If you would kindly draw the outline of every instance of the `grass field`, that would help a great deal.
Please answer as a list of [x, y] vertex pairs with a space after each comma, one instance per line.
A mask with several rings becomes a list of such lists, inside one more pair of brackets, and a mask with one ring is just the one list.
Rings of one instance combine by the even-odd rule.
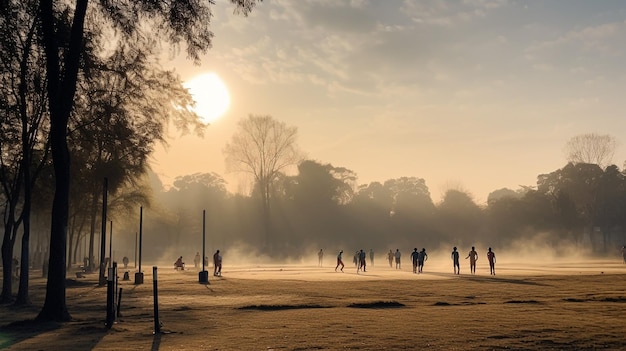
[[[258, 266], [224, 267], [223, 277], [209, 276], [210, 285], [199, 284], [197, 270], [175, 271], [169, 266], [159, 268], [158, 283], [161, 333], [154, 334], [152, 268], [145, 268], [145, 284], [135, 285], [131, 271], [131, 281], [119, 281], [122, 290], [121, 315], [109, 331], [105, 326], [106, 288], [97, 286], [97, 273], [84, 278], [68, 280], [67, 301], [73, 320], [67, 324], [33, 322], [42, 304], [45, 291], [45, 278], [32, 278], [32, 305], [28, 307], [0, 306], [0, 348], [11, 350], [372, 350], [626, 350], [626, 265], [614, 262], [593, 261], [583, 263], [563, 262], [530, 266], [510, 263], [498, 265], [498, 275], [490, 276], [487, 269], [481, 266], [477, 275], [452, 275], [450, 269], [426, 267], [424, 274], [413, 274], [409, 266], [396, 270], [384, 265], [369, 267], [366, 273], [357, 274], [354, 266], [346, 266], [345, 273], [334, 272], [333, 267], [291, 266]], [[34, 270], [33, 277], [42, 274]]]

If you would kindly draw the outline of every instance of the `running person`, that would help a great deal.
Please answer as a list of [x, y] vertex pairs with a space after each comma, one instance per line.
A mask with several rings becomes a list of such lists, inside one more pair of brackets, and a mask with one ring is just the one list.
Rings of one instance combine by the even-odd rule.
[[487, 258], [489, 263], [490, 269], [490, 273], [491, 275], [495, 275], [495, 268], [496, 258], [495, 254], [492, 250], [490, 246], [488, 249], [487, 256]]
[[476, 251], [474, 246], [472, 246], [471, 250], [466, 258], [467, 260], [469, 257], [470, 261], [470, 268], [471, 274], [475, 274], [476, 264], [477, 259], [478, 261], [478, 255]]
[[344, 264], [342, 261], [342, 258], [343, 250], [340, 250], [339, 254], [337, 256], [337, 264], [335, 270], [335, 272], [340, 265], [341, 267], [341, 272], [343, 272]]
[[453, 261], [454, 274], [460, 274], [459, 251], [458, 253], [457, 248], [458, 247], [453, 247], [453, 250], [451, 254], [451, 257]]

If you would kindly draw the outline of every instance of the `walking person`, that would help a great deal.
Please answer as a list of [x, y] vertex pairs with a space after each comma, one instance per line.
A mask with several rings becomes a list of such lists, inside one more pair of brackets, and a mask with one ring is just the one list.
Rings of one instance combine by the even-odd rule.
[[321, 250], [318, 253], [318, 266], [321, 267], [322, 267], [323, 263], [323, 258], [324, 254], [323, 249], [319, 249]]
[[369, 255], [370, 259], [370, 263], [372, 267], [374, 264], [374, 253], [373, 249], [370, 249]]
[[413, 272], [414, 274], [417, 273], [419, 253], [417, 248], [414, 248], [414, 250], [411, 254], [411, 258], [413, 267]]
[[474, 246], [472, 246], [471, 250], [466, 258], [467, 260], [469, 257], [470, 261], [470, 270], [471, 274], [475, 274], [476, 266], [476, 262], [478, 259], [478, 255], [476, 251]]
[[199, 253], [200, 252], [197, 252], [194, 258], [194, 267], [197, 268], [198, 268], [201, 261], [201, 259]]
[[399, 250], [400, 249], [397, 249], [394, 256], [395, 256], [395, 261], [396, 269], [401, 269], [401, 254]]
[[222, 256], [220, 255], [220, 251], [219, 249], [214, 253], [213, 257], [214, 265], [214, 276], [221, 276], [222, 264]]
[[418, 273], [422, 273], [423, 271], [424, 263], [428, 258], [425, 248], [422, 248], [418, 255]]
[[489, 263], [490, 269], [490, 273], [491, 275], [495, 275], [495, 269], [496, 257], [494, 252], [493, 252], [491, 247], [489, 247], [488, 250], [487, 254], [487, 258]]
[[337, 256], [337, 264], [335, 268], [335, 271], [337, 271], [337, 269], [340, 265], [341, 267], [341, 272], [343, 272], [344, 264], [342, 260], [342, 258], [343, 250], [340, 250], [339, 254]]
[[359, 265], [358, 263], [357, 273], [361, 270], [364, 272], [366, 272], [366, 253], [365, 253], [362, 248], [359, 252]]
[[459, 251], [458, 253], [457, 248], [455, 245], [451, 254], [451, 257], [453, 261], [454, 274], [460, 274]]
[[394, 255], [391, 249], [390, 248], [388, 255], [388, 259], [390, 268], [394, 267], [393, 266], [393, 263]]

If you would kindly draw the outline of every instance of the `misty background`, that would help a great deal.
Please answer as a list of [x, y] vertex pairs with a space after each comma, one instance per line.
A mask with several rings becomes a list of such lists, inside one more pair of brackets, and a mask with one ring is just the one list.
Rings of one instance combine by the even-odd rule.
[[[206, 254], [209, 258], [219, 248], [228, 264], [298, 263], [316, 264], [319, 249], [325, 250], [327, 264], [332, 264], [338, 251], [344, 249], [344, 262], [350, 263], [355, 250], [374, 250], [378, 261], [384, 260], [388, 251], [399, 248], [407, 263], [413, 247], [426, 248], [432, 257], [438, 255], [448, 260], [452, 246], [457, 246], [463, 257], [472, 245], [483, 255], [489, 245], [497, 252], [507, 251], [511, 255], [541, 255], [545, 258], [588, 256], [615, 258], [626, 241], [626, 174], [609, 161], [617, 144], [613, 136], [589, 134], [572, 138], [566, 148], [568, 152], [562, 168], [538, 175], [536, 184], [521, 186], [517, 189], [493, 189], [486, 204], [475, 203], [471, 193], [459, 187], [450, 187], [439, 202], [433, 202], [426, 181], [418, 176], [401, 177], [359, 185], [357, 171], [309, 159], [299, 159], [267, 179], [265, 186], [250, 176], [238, 194], [228, 191], [226, 182], [221, 175], [213, 172], [191, 174], [177, 177], [171, 187], [165, 187], [157, 175], [147, 168], [130, 174], [116, 162], [101, 163], [103, 170], [90, 176], [90, 182], [75, 182], [68, 239], [68, 264], [83, 264], [83, 258], [88, 257], [89, 237], [94, 233], [94, 254], [98, 262], [101, 224], [102, 179], [98, 175], [125, 174], [126, 180], [110, 188], [108, 218], [113, 224], [113, 260], [121, 262], [123, 256], [129, 257], [132, 267], [139, 233], [139, 209], [143, 205], [143, 261], [167, 263], [181, 255], [189, 266], [196, 252], [202, 253], [203, 211], [206, 211]], [[39, 253], [48, 243], [49, 206], [40, 201], [34, 214], [32, 252]], [[298, 156], [304, 153], [297, 149], [297, 130], [271, 117], [250, 116], [239, 124], [267, 122], [274, 129], [274, 136], [286, 131], [294, 133], [291, 145]], [[238, 142], [251, 147], [242, 140], [259, 136], [247, 134], [242, 128], [225, 148], [225, 160], [232, 162], [232, 146]], [[38, 194], [50, 194], [44, 186]]]

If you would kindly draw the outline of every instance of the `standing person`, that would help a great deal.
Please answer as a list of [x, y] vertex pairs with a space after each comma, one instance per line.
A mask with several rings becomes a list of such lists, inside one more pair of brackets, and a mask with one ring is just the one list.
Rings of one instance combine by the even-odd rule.
[[128, 257], [124, 256], [122, 261], [125, 269], [128, 267], [129, 259]]
[[198, 268], [201, 260], [199, 253], [200, 252], [197, 252], [194, 258], [194, 264], [195, 268]]
[[495, 268], [496, 258], [495, 254], [492, 250], [490, 246], [488, 249], [487, 256], [487, 258], [489, 263], [490, 269], [490, 273], [491, 275], [495, 275]]
[[391, 249], [390, 248], [388, 255], [388, 259], [390, 268], [394, 267], [393, 266], [393, 263], [394, 255]]
[[621, 252], [622, 252], [623, 262], [624, 263], [626, 264], [626, 246], [623, 246]]
[[359, 251], [357, 250], [354, 255], [353, 258], [353, 263], [358, 269], [359, 259]]
[[214, 276], [221, 276], [222, 262], [222, 256], [220, 255], [220, 251], [219, 249], [214, 253], [213, 257], [214, 265]]
[[470, 261], [470, 270], [471, 274], [475, 274], [476, 264], [477, 259], [478, 261], [478, 255], [476, 251], [474, 246], [472, 246], [471, 250], [466, 258], [467, 260], [469, 257]]
[[418, 255], [418, 272], [421, 273], [423, 272], [424, 263], [428, 258], [425, 248], [422, 248], [422, 249]]
[[323, 249], [319, 249], [321, 250], [318, 253], [318, 266], [321, 267], [322, 267], [323, 263], [323, 258], [324, 254]]
[[369, 255], [370, 259], [371, 266], [375, 265], [374, 264], [374, 253], [373, 249], [370, 249]]
[[394, 256], [395, 256], [395, 259], [396, 269], [401, 269], [401, 254], [399, 250], [400, 249], [397, 249]]
[[342, 260], [342, 258], [343, 250], [340, 250], [339, 254], [337, 256], [337, 264], [335, 268], [335, 271], [337, 271], [337, 269], [340, 265], [341, 267], [341, 272], [343, 272], [344, 264]]
[[460, 274], [459, 251], [458, 253], [457, 248], [455, 245], [451, 254], [451, 257], [453, 261], [454, 274]]
[[417, 269], [418, 263], [419, 253], [417, 248], [414, 248], [414, 250], [411, 254], [411, 256], [413, 267], [413, 273], [417, 273]]
[[363, 272], [366, 272], [366, 254], [364, 250], [362, 249], [361, 248], [359, 255], [360, 267], [361, 267]]

